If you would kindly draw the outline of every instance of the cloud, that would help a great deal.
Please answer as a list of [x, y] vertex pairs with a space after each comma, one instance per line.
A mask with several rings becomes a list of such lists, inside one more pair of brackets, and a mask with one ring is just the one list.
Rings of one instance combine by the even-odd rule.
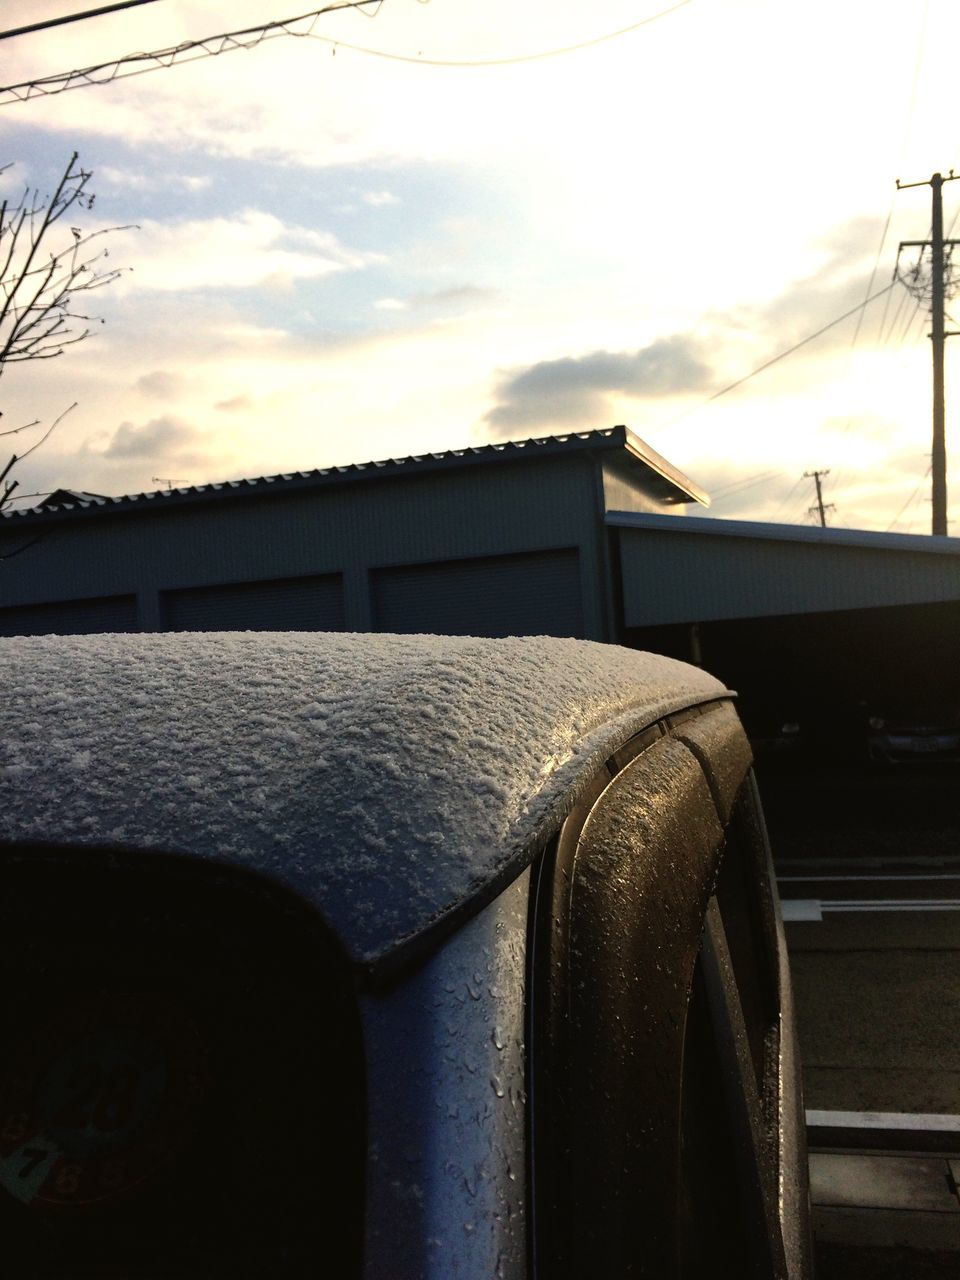
[[587, 355], [543, 361], [504, 376], [497, 389], [498, 403], [485, 416], [495, 435], [505, 436], [515, 429], [541, 425], [589, 425], [605, 419], [608, 397], [617, 394], [635, 398], [658, 399], [705, 389], [711, 380], [711, 370], [701, 357], [699, 341], [683, 334], [657, 340], [636, 352], [596, 351]]
[[157, 369], [138, 378], [135, 385], [137, 389], [147, 396], [163, 399], [173, 399], [184, 390], [186, 384], [184, 379], [177, 373], [167, 370]]
[[235, 467], [229, 442], [178, 418], [166, 415], [141, 423], [125, 420], [112, 431], [96, 433], [71, 445], [69, 436], [50, 441], [56, 448], [45, 448], [32, 455], [24, 468], [23, 487], [25, 494], [44, 493], [63, 487], [102, 494], [134, 493], [158, 488], [157, 475], [178, 484], [199, 483], [210, 478], [212, 473], [227, 473]]
[[200, 433], [193, 427], [173, 417], [164, 416], [139, 425], [126, 420], [116, 429], [106, 446], [98, 451], [103, 458], [111, 460], [151, 459], [156, 461], [184, 454], [184, 450], [193, 446], [200, 437]]
[[208, 189], [212, 184], [212, 178], [208, 175], [198, 175], [178, 174], [167, 171], [160, 173], [147, 173], [131, 170], [120, 169], [112, 166], [100, 166], [96, 172], [97, 181], [103, 181], [116, 188], [140, 191], [158, 191], [176, 189], [192, 192]]
[[[879, 273], [871, 280], [881, 224], [874, 218], [858, 217], [836, 227], [821, 237], [814, 247], [820, 261], [815, 270], [791, 283], [783, 292], [761, 302], [736, 308], [723, 317], [711, 316], [729, 328], [767, 336], [775, 334], [775, 345], [778, 350], [803, 339], [864, 302], [868, 295], [877, 293], [889, 283], [889, 277]], [[851, 334], [858, 321], [854, 314], [847, 322], [829, 330], [811, 346], [808, 355], [820, 355], [830, 347], [849, 346]], [[875, 303], [865, 314], [862, 329], [864, 338], [874, 332], [879, 312]]]
[[471, 285], [463, 285], [432, 291], [415, 293], [403, 298], [385, 297], [374, 302], [373, 306], [378, 310], [399, 312], [412, 311], [425, 315], [432, 313], [435, 322], [445, 323], [451, 318], [458, 319], [485, 303], [490, 303], [501, 296], [500, 291]]
[[501, 296], [499, 290], [470, 285], [461, 285], [431, 292], [414, 294], [410, 300], [410, 304], [418, 309], [449, 308], [479, 304], [492, 301]]
[[179, 292], [215, 287], [232, 289], [249, 288], [260, 285], [283, 286], [296, 279], [316, 279], [341, 271], [362, 269], [372, 263], [382, 261], [382, 254], [349, 250], [331, 233], [285, 224], [276, 216], [259, 210], [248, 209], [232, 216], [167, 223], [145, 219], [132, 245], [133, 255], [128, 260], [135, 270], [122, 279], [123, 290]]
[[365, 203], [373, 207], [382, 207], [400, 204], [402, 199], [390, 191], [383, 190], [364, 193], [362, 198]]
[[246, 394], [240, 394], [230, 398], [218, 401], [214, 404], [214, 408], [220, 411], [229, 412], [238, 411], [250, 407], [253, 403], [250, 396]]

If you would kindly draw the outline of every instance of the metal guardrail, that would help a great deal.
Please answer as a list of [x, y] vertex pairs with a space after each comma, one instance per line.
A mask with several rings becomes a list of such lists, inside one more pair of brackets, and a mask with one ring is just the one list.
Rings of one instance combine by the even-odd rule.
[[815, 1238], [823, 1242], [877, 1246], [909, 1245], [928, 1249], [960, 1250], [960, 1115], [946, 1115], [808, 1110], [806, 1114]]
[[944, 1153], [960, 1159], [960, 1115], [946, 1114], [824, 1110], [808, 1109], [806, 1115], [808, 1145], [810, 1149], [840, 1149], [930, 1152]]
[[825, 914], [856, 912], [940, 912], [960, 910], [960, 899], [814, 899], [784, 898], [780, 902], [784, 921], [820, 921]]

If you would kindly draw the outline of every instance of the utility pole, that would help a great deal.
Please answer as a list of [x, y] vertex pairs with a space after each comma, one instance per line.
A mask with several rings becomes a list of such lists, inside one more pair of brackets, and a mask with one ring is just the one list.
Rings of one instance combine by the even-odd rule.
[[[944, 371], [944, 339], [957, 333], [945, 331], [945, 248], [960, 243], [956, 240], [943, 240], [942, 187], [944, 183], [959, 178], [951, 169], [947, 177], [935, 172], [928, 181], [912, 183], [895, 182], [898, 190], [927, 185], [931, 186], [932, 196], [931, 240], [901, 242], [900, 247], [931, 248], [931, 277], [929, 286], [933, 372], [933, 426], [931, 464], [932, 486], [932, 534], [947, 535], [947, 521]], [[916, 297], [926, 296], [926, 287], [919, 284], [919, 261], [913, 276], [913, 285], [907, 284]]]
[[813, 478], [815, 482], [817, 499], [816, 504], [807, 510], [812, 514], [814, 510], [818, 512], [821, 527], [826, 527], [825, 511], [830, 510], [835, 510], [834, 504], [823, 504], [821, 477], [830, 474], [829, 470], [815, 470], [803, 473], [803, 478]]

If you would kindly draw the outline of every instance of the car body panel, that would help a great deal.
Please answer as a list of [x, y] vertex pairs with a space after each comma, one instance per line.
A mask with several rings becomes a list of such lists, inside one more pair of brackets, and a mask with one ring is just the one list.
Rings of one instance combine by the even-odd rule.
[[[279, 959], [274, 988], [290, 1028], [303, 1030], [312, 992], [340, 1012], [330, 1026], [310, 1024], [310, 1053], [352, 1054], [326, 1099], [311, 1098], [305, 1126], [264, 1126], [262, 1160], [244, 1125], [257, 1085], [235, 1088], [226, 1065], [218, 1132], [237, 1132], [251, 1169], [278, 1163], [327, 1179], [331, 1204], [339, 1167], [355, 1171], [337, 1212], [353, 1222], [350, 1260], [339, 1260], [335, 1228], [318, 1264], [347, 1280], [575, 1280], [588, 1271], [687, 1278], [701, 1275], [725, 1219], [748, 1209], [740, 1274], [771, 1280], [805, 1280], [811, 1273], [802, 1103], [786, 953], [748, 744], [724, 686], [682, 663], [587, 642], [426, 637], [211, 634], [0, 641], [0, 671], [20, 696], [7, 712], [0, 784], [6, 819], [0, 858], [27, 965], [44, 951], [31, 926], [51, 878], [70, 937], [51, 979], [71, 990], [70, 955], [82, 956], [83, 981], [125, 990], [131, 938], [148, 985], [171, 969], [188, 1004], [195, 986], [177, 943], [181, 910], [192, 922], [210, 1022], [215, 1024], [218, 983], [230, 1004], [234, 952], [246, 933], [279, 957], [283, 935], [324, 938], [316, 975], [291, 962], [292, 1003]], [[307, 1258], [320, 1219], [293, 1186], [290, 1238]], [[21, 1010], [23, 976], [0, 969], [0, 1004]], [[218, 944], [219, 887], [245, 904]], [[137, 939], [139, 911], [149, 923], [153, 878], [169, 876], [158, 919]], [[338, 1107], [346, 1099], [335, 1152], [327, 1150], [322, 1105]], [[683, 1142], [706, 1136], [711, 1176], [701, 1179]], [[681, 1239], [695, 1200], [710, 1227], [694, 1247]], [[0, 1150], [9, 1179], [20, 1177], [19, 1154]], [[11, 1088], [0, 1069], [0, 1122]], [[270, 995], [251, 1007], [266, 1026]], [[278, 1239], [276, 1275], [291, 1272]], [[298, 1114], [295, 1097], [280, 1099], [281, 1113]], [[231, 1023], [255, 1039], [254, 1019]], [[186, 1138], [175, 1158], [192, 1160]]]
[[359, 1003], [368, 1059], [368, 1169], [365, 1280], [411, 1277], [433, 1280], [526, 1280], [527, 1264], [526, 928], [530, 875], [528, 868], [507, 889], [449, 937], [403, 983], [362, 995]]
[[180, 634], [17, 638], [0, 642], [0, 683], [18, 696], [6, 699], [0, 729], [0, 786], [7, 838], [194, 854], [271, 875], [320, 910], [353, 960], [373, 966], [476, 898], [507, 884], [554, 831], [598, 765], [632, 735], [666, 715], [724, 694], [723, 686], [707, 674], [667, 658], [599, 644], [538, 637], [494, 641], [468, 638], [300, 633]]

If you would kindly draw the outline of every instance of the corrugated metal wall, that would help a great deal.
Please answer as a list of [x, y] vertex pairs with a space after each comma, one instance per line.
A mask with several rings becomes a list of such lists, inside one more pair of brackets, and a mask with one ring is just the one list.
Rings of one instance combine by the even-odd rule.
[[960, 599], [960, 556], [896, 549], [730, 536], [682, 529], [678, 524], [676, 531], [622, 527], [617, 530], [620, 545], [625, 623], [628, 628], [679, 623], [883, 607]]
[[[108, 509], [43, 526], [38, 544], [5, 562], [0, 577], [0, 607], [65, 598], [136, 594], [139, 629], [147, 631], [211, 625], [215, 619], [220, 627], [305, 626], [314, 607], [317, 628], [367, 631], [390, 625], [387, 618], [398, 617], [399, 625], [443, 627], [477, 629], [491, 606], [473, 609], [463, 592], [446, 611], [408, 599], [405, 616], [390, 593], [391, 571], [411, 566], [540, 554], [542, 548], [572, 548], [581, 569], [540, 569], [522, 590], [500, 585], [491, 591], [513, 591], [519, 611], [509, 628], [501, 606], [497, 628], [573, 634], [612, 640], [606, 617], [605, 542], [596, 459], [586, 451], [552, 458], [394, 474], [290, 491], [275, 486], [222, 500], [155, 498], [127, 511]], [[342, 584], [339, 605], [324, 587], [317, 597], [296, 602], [276, 586], [258, 602], [236, 584], [335, 578]], [[460, 591], [458, 571], [445, 578], [442, 590]], [[525, 597], [542, 589], [547, 597], [542, 607]], [[12, 526], [8, 538], [27, 536]], [[374, 598], [373, 582], [380, 583], [381, 597]], [[289, 621], [272, 620], [278, 609]], [[436, 578], [425, 597], [439, 590]]]
[[138, 630], [136, 599], [132, 594], [102, 598], [61, 601], [31, 605], [0, 608], [0, 636], [59, 634], [64, 635], [123, 632], [133, 632]]
[[164, 629], [170, 631], [273, 630], [338, 631], [345, 629], [342, 583], [340, 575], [313, 575], [295, 578], [253, 581], [174, 590], [161, 593], [161, 613]]
[[393, 567], [372, 572], [375, 630], [404, 633], [438, 633], [498, 637], [521, 634], [585, 637], [578, 549], [570, 548], [525, 554]]

